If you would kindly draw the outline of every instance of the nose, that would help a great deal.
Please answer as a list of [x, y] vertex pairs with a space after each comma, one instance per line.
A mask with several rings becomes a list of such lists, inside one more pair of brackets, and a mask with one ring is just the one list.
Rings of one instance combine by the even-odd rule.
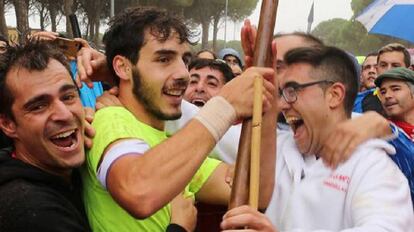
[[70, 109], [68, 105], [67, 105], [63, 102], [59, 100], [57, 100], [52, 106], [52, 110], [51, 119], [54, 121], [68, 121], [72, 119], [73, 117], [72, 111]]
[[196, 91], [199, 92], [204, 92], [205, 88], [204, 89], [205, 86], [203, 82], [201, 81], [199, 81], [196, 86]]
[[188, 83], [189, 77], [189, 72], [187, 68], [186, 64], [183, 60], [179, 59], [178, 60], [172, 68], [171, 66], [172, 72], [172, 76], [174, 80], [179, 81], [183, 81]]

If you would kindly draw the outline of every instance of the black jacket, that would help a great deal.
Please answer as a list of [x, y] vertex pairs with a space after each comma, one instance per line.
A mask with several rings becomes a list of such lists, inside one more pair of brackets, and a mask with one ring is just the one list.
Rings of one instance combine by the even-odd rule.
[[85, 215], [80, 193], [80, 187], [81, 185], [79, 175], [75, 170], [73, 173], [73, 180], [70, 184], [59, 176], [53, 175], [43, 171], [42, 170], [11, 157], [11, 149], [0, 149], [0, 232], [28, 231], [39, 232], [49, 231], [64, 232], [90, 231]]

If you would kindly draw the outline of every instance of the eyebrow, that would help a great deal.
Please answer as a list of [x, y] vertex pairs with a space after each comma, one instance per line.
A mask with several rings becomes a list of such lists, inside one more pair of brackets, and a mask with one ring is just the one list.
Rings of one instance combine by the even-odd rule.
[[286, 87], [291, 87], [297, 85], [301, 85], [297, 82], [293, 81], [288, 81], [290, 82], [286, 82], [283, 87], [283, 88]]
[[220, 82], [218, 78], [215, 76], [211, 75], [207, 75], [207, 79], [209, 80], [213, 80], [212, 79], [217, 81]]
[[155, 54], [160, 55], [176, 55], [177, 53], [177, 51], [168, 49], [163, 49], [155, 51]]
[[190, 75], [190, 77], [194, 77], [199, 79], [200, 77], [201, 76], [197, 73], [194, 73]]
[[[28, 100], [23, 106], [24, 109], [26, 109], [30, 108], [30, 106], [38, 102], [45, 101], [49, 100], [51, 97], [51, 95], [47, 94], [43, 94], [36, 96]], [[77, 87], [75, 85], [71, 84], [66, 84], [62, 86], [61, 86], [59, 90], [59, 92], [60, 94], [67, 91], [72, 90], [73, 90], [77, 91]]]

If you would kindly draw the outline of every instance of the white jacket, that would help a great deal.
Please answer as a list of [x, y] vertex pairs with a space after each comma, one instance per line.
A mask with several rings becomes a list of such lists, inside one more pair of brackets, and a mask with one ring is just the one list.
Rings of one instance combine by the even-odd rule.
[[398, 168], [387, 155], [395, 153], [394, 147], [381, 140], [371, 140], [359, 146], [352, 156], [335, 170], [330, 169], [324, 165], [321, 159], [317, 159], [313, 156], [303, 158], [296, 146], [292, 134], [286, 133], [278, 136], [276, 171], [276, 183], [274, 193], [266, 214], [279, 231], [299, 232], [306, 231], [344, 231], [379, 232], [383, 231], [394, 232], [407, 232], [414, 231], [414, 214], [407, 181]]

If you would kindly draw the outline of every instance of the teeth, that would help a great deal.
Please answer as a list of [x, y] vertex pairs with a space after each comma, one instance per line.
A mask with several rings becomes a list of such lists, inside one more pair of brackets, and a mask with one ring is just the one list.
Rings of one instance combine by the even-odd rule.
[[68, 131], [57, 135], [53, 137], [53, 139], [57, 139], [64, 138], [70, 136], [73, 132], [74, 134], [75, 130], [70, 130], [72, 131]]
[[178, 90], [168, 89], [170, 90], [166, 90], [165, 93], [168, 93], [166, 94], [176, 96], [180, 96], [185, 92], [182, 90]]
[[290, 124], [293, 124], [298, 121], [302, 119], [298, 117], [286, 117], [286, 121]]

